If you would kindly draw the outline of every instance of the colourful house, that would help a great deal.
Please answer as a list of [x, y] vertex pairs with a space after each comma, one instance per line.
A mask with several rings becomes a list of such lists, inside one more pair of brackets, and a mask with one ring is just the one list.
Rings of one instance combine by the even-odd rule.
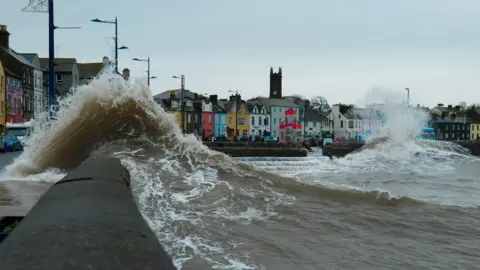
[[214, 134], [214, 122], [213, 103], [209, 101], [202, 100], [202, 112], [201, 110], [202, 116], [202, 124], [203, 138], [204, 138], [210, 135]]
[[246, 136], [250, 135], [250, 113], [248, 108], [248, 104], [241, 100], [241, 96], [237, 94], [230, 96], [229, 102], [225, 103], [225, 109], [227, 112], [227, 132], [229, 137], [236, 136]]
[[282, 141], [290, 141], [294, 139], [300, 134], [302, 130], [302, 126], [298, 120], [297, 115], [297, 110], [293, 109], [294, 108], [290, 108], [284, 111], [284, 119], [281, 123], [279, 127], [280, 133], [279, 140]]
[[6, 121], [6, 85], [7, 81], [5, 72], [1, 60], [0, 62], [0, 107], [1, 105], [0, 112], [0, 134], [1, 134], [5, 133]]

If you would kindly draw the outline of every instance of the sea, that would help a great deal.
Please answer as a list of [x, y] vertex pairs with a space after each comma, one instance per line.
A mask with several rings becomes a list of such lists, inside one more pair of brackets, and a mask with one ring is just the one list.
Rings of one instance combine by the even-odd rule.
[[209, 149], [192, 137], [182, 135], [174, 117], [166, 112], [154, 101], [150, 90], [142, 80], [125, 82], [115, 75], [106, 73], [89, 84], [73, 90], [71, 95], [61, 100], [55, 121], [36, 120], [34, 133], [23, 153], [6, 166], [0, 177], [4, 183], [10, 181], [25, 184], [5, 185], [21, 196], [22, 192], [31, 193], [33, 189], [44, 191], [89, 156], [108, 156], [120, 158], [130, 172], [134, 197], [144, 218], [172, 258], [178, 269], [367, 269], [480, 269], [480, 160], [455, 143], [436, 141], [419, 141], [400, 136], [397, 131], [419, 121], [418, 114], [398, 113], [381, 139], [368, 140], [365, 149], [341, 158], [328, 159], [316, 148], [306, 157], [260, 157], [232, 158]]

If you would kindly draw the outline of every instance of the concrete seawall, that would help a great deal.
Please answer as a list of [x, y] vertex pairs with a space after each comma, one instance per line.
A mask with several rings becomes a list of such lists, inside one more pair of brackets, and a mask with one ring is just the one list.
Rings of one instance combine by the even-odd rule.
[[128, 171], [121, 165], [120, 160], [111, 158], [95, 158], [86, 161], [72, 171], [59, 182], [52, 186], [25, 217], [0, 245], [0, 269], [40, 270], [57, 269], [81, 270], [88, 269], [175, 269], [171, 260], [146, 222], [137, 207], [130, 189], [130, 179]]
[[295, 147], [290, 145], [273, 142], [262, 143], [260, 142], [251, 143], [248, 145], [244, 142], [203, 142], [206, 146], [213, 150], [221, 152], [233, 157], [307, 157], [307, 150]]
[[[362, 142], [349, 142], [347, 143], [336, 143], [326, 146], [323, 152], [323, 156], [338, 157], [343, 157], [360, 149], [366, 144]], [[480, 156], [480, 141], [452, 141], [470, 150], [471, 154], [475, 156]]]

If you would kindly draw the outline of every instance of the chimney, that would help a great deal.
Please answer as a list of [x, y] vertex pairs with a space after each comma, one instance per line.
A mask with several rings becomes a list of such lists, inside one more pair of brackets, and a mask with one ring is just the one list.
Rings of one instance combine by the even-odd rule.
[[452, 109], [452, 105], [448, 105], [448, 109]]
[[443, 107], [445, 105], [441, 103], [440, 103], [436, 105], [439, 107]]
[[122, 72], [124, 80], [127, 80], [128, 81], [130, 77], [130, 70], [127, 68], [123, 69], [123, 72]]
[[5, 25], [0, 25], [0, 47], [9, 48], [9, 37], [10, 33], [7, 30], [7, 26]]
[[218, 95], [210, 95], [209, 99], [213, 104], [217, 104], [218, 100]]
[[106, 66], [110, 65], [110, 62], [108, 57], [104, 56], [102, 62], [103, 60], [103, 65]]

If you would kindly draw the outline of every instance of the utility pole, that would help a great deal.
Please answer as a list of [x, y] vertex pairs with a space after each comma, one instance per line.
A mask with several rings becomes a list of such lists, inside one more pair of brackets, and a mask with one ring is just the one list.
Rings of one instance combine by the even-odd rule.
[[409, 88], [405, 88], [407, 92], [407, 107], [409, 107], [410, 103], [410, 89]]
[[23, 12], [44, 13], [48, 13], [48, 28], [49, 38], [48, 42], [49, 48], [49, 61], [48, 65], [49, 81], [49, 102], [50, 112], [53, 113], [56, 98], [55, 87], [56, 83], [55, 78], [55, 66], [54, 61], [55, 55], [54, 30], [59, 29], [79, 29], [82, 27], [59, 27], [55, 26], [54, 21], [54, 0], [48, 0], [48, 4], [46, 6], [45, 0], [30, 0], [28, 6], [22, 9]]
[[181, 128], [183, 133], [187, 132], [186, 131], [185, 124], [185, 102], [184, 97], [185, 93], [185, 75], [181, 74], [183, 75], [177, 76], [172, 76], [172, 78], [179, 79], [181, 80], [180, 106], [181, 106]]
[[143, 62], [147, 62], [148, 69], [147, 70], [147, 85], [150, 86], [150, 80], [152, 79], [156, 79], [156, 77], [155, 76], [151, 76], [150, 73], [150, 58], [149, 56], [146, 60], [144, 59], [134, 58], [131, 60], [136, 61]]

